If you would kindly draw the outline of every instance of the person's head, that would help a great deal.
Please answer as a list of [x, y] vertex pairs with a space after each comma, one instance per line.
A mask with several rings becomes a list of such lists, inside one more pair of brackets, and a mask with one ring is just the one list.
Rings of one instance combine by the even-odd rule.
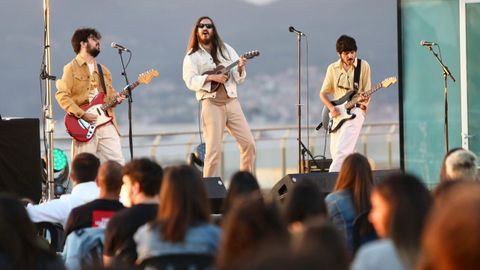
[[466, 181], [455, 185], [445, 193], [442, 204], [435, 204], [427, 220], [426, 225], [422, 239], [423, 255], [419, 269], [430, 270], [480, 269], [480, 235], [479, 231], [480, 225], [480, 184], [477, 182]]
[[354, 62], [356, 58], [357, 48], [356, 42], [354, 38], [351, 37], [346, 35], [342, 35], [337, 39], [336, 46], [336, 50], [340, 57], [342, 62], [345, 64], [349, 65], [353, 65]]
[[87, 182], [91, 181], [95, 181], [96, 177], [97, 177], [98, 171], [100, 164], [100, 160], [94, 155], [90, 153], [84, 152], [85, 153], [80, 153], [75, 156], [72, 162], [71, 169], [71, 179], [73, 180], [74, 184], [78, 184]]
[[190, 37], [188, 48], [187, 50], [189, 54], [196, 52], [201, 44], [204, 47], [210, 47], [210, 53], [214, 61], [217, 65], [220, 61], [217, 55], [218, 50], [224, 59], [228, 59], [226, 54], [224, 52], [225, 46], [221, 38], [218, 33], [214, 22], [209, 16], [203, 16], [198, 18], [193, 27]]
[[72, 48], [76, 54], [78, 54], [83, 51], [87, 53], [93, 57], [96, 57], [100, 52], [100, 44], [101, 34], [96, 30], [92, 28], [80, 28], [75, 31], [71, 39]]
[[417, 177], [402, 173], [397, 173], [389, 176], [374, 188], [371, 195], [371, 202], [372, 208], [369, 216], [369, 220], [373, 225], [379, 237], [392, 239], [404, 263], [409, 266], [413, 266], [416, 262], [419, 251], [420, 239], [426, 217], [430, 208], [432, 201], [430, 193]]
[[129, 203], [126, 203], [132, 205], [140, 203], [145, 199], [152, 198], [158, 195], [162, 183], [163, 173], [162, 167], [157, 163], [147, 158], [141, 158], [139, 159], [133, 159], [124, 166], [122, 171], [123, 179], [123, 187], [128, 197]]
[[306, 222], [305, 226], [305, 230], [300, 240], [294, 248], [295, 254], [306, 264], [310, 265], [309, 269], [320, 269], [343, 270], [349, 269], [349, 257], [344, 239], [335, 226], [330, 221], [327, 217], [317, 217]]
[[460, 150], [463, 150], [463, 148], [459, 147], [455, 147], [457, 148], [453, 148], [449, 150], [448, 150], [443, 159], [441, 167], [440, 176], [440, 182], [448, 181], [449, 180], [446, 172], [446, 159], [453, 153]]
[[466, 180], [477, 181], [477, 169], [478, 165], [477, 156], [473, 152], [463, 149], [455, 151], [446, 157], [445, 162], [445, 171], [447, 180]]
[[341, 167], [334, 190], [334, 191], [347, 190], [351, 193], [356, 212], [360, 214], [366, 211], [370, 208], [370, 194], [373, 184], [373, 179], [371, 167], [366, 157], [359, 153], [352, 153], [344, 161]]
[[24, 206], [22, 204], [17, 198], [7, 194], [0, 194], [0, 222], [0, 254], [4, 256], [4, 259], [10, 260], [11, 269], [35, 269], [38, 265], [39, 255], [43, 254], [45, 255], [50, 253], [41, 249], [38, 244], [34, 225], [31, 221]]
[[288, 232], [277, 208], [274, 204], [266, 204], [261, 194], [252, 194], [252, 196], [247, 196], [240, 198], [233, 203], [232, 207], [222, 223], [223, 233], [217, 258], [217, 265], [219, 269], [227, 269], [236, 263], [256, 252], [261, 246], [270, 241], [281, 241], [288, 238]]
[[199, 172], [194, 167], [186, 165], [170, 167], [166, 170], [159, 199], [159, 207], [157, 219], [159, 224], [163, 239], [173, 242], [183, 241], [186, 233], [189, 227], [198, 224], [209, 222], [210, 212], [208, 197]]
[[303, 223], [309, 219], [327, 215], [327, 211], [324, 199], [324, 194], [320, 192], [318, 187], [311, 179], [304, 179], [299, 181], [287, 195], [285, 206], [285, 216], [286, 222], [290, 225], [298, 222]]
[[122, 165], [115, 161], [110, 160], [101, 164], [98, 171], [97, 184], [101, 190], [101, 194], [104, 193], [109, 193], [119, 195], [123, 183], [122, 178]]
[[223, 202], [222, 210], [224, 215], [227, 213], [233, 203], [233, 201], [237, 199], [241, 196], [245, 196], [254, 192], [260, 192], [260, 187], [258, 183], [256, 178], [249, 172], [243, 171], [238, 171], [232, 176], [228, 190]]

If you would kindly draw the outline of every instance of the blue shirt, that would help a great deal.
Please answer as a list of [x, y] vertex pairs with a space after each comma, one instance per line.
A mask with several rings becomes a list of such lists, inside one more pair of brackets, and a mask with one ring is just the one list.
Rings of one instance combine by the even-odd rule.
[[191, 227], [187, 231], [183, 242], [172, 242], [164, 240], [160, 232], [160, 228], [157, 226], [151, 226], [151, 224], [147, 224], [139, 228], [135, 234], [134, 239], [137, 245], [137, 251], [138, 257], [137, 262], [141, 262], [148, 258], [164, 255], [181, 254], [195, 254], [210, 255], [214, 256], [217, 252], [220, 238], [220, 229], [214, 225], [206, 223]]
[[353, 223], [357, 215], [350, 192], [346, 190], [342, 190], [340, 191], [333, 192], [326, 196], [325, 200], [327, 207], [329, 216], [332, 222], [339, 231], [345, 238], [347, 248], [353, 253]]
[[405, 268], [402, 263], [395, 247], [393, 243], [390, 239], [383, 239], [381, 240], [377, 240], [366, 244], [360, 248], [352, 264], [352, 270], [377, 270], [385, 269], [394, 270], [404, 270]]

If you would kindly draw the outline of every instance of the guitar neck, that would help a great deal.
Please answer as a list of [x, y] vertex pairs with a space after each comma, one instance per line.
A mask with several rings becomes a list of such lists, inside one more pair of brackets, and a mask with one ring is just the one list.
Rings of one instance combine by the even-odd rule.
[[[372, 88], [373, 89], [368, 90], [363, 93], [359, 93], [364, 97], [369, 97], [375, 92], [382, 88], [382, 84], [380, 83], [379, 83]], [[354, 107], [358, 102], [358, 97], [355, 97], [345, 105], [346, 107], [346, 108], [350, 109]]]
[[228, 72], [233, 68], [238, 65], [239, 61], [240, 60], [237, 60], [235, 61], [226, 67], [225, 66], [225, 71]]
[[137, 81], [133, 83], [132, 83], [126, 87], [119, 93], [116, 95], [112, 97], [106, 102], [103, 104], [101, 108], [104, 110], [106, 110], [114, 106], [117, 102], [117, 97], [121, 95], [129, 96], [128, 95], [130, 89], [130, 91], [137, 87], [140, 83], [141, 82]]

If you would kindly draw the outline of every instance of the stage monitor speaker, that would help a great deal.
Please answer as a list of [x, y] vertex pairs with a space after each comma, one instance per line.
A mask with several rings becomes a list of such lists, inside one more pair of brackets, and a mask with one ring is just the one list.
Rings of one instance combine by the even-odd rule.
[[220, 214], [223, 202], [224, 197], [225, 199], [226, 193], [226, 189], [224, 184], [221, 178], [219, 177], [207, 177], [202, 179], [207, 192], [208, 197], [210, 202], [211, 210], [213, 214]]
[[[275, 184], [271, 191], [272, 197], [278, 200], [283, 201], [289, 191], [293, 188], [296, 183], [305, 179], [309, 179], [315, 182], [319, 188], [322, 193], [327, 194], [331, 192], [336, 184], [336, 180], [338, 176], [338, 172], [315, 172], [317, 173], [297, 174], [288, 174]], [[373, 172], [373, 179], [375, 185], [380, 182], [388, 175], [395, 172], [399, 172], [399, 170], [377, 170]]]
[[0, 192], [5, 192], [12, 193], [20, 197], [26, 197], [37, 203], [41, 200], [42, 170], [40, 152], [39, 119], [4, 119], [0, 121]]

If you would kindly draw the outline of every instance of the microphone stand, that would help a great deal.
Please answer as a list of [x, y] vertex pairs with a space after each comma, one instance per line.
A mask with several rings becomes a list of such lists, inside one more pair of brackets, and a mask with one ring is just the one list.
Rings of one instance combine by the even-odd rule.
[[54, 147], [54, 128], [55, 122], [53, 116], [52, 94], [51, 81], [56, 79], [56, 77], [51, 75], [50, 46], [50, 27], [49, 23], [50, 19], [49, 4], [48, 0], [43, 0], [44, 16], [44, 44], [42, 69], [41, 71], [40, 78], [45, 82], [45, 103], [43, 108], [44, 126], [44, 134], [47, 133], [45, 149], [46, 153], [46, 165], [47, 173], [46, 198], [47, 202], [55, 198], [54, 169], [53, 151]]
[[448, 77], [450, 77], [453, 81], [454, 82], [456, 81], [446, 65], [445, 66], [442, 60], [438, 55], [432, 48], [432, 46], [429, 46], [429, 49], [432, 53], [440, 65], [442, 69], [443, 78], [444, 84], [444, 132], [445, 142], [446, 152], [448, 152], [449, 148], [448, 127], [448, 100], [447, 81]]
[[308, 168], [308, 164], [305, 164], [306, 158], [305, 159], [305, 154], [308, 154], [312, 161], [316, 163], [317, 168], [319, 168], [321, 167], [318, 162], [313, 155], [309, 150], [303, 143], [301, 140], [298, 140], [300, 145], [302, 149], [302, 158], [301, 162], [302, 162], [304, 166], [303, 167], [303, 172], [306, 172]]
[[302, 33], [298, 32], [294, 31], [297, 36], [297, 45], [298, 77], [298, 93], [297, 114], [298, 133], [298, 137], [297, 139], [299, 143], [298, 144], [298, 173], [302, 173], [302, 146], [301, 137], [302, 139], [301, 132], [301, 106], [303, 106], [301, 103], [301, 39]]
[[[122, 71], [121, 75], [124, 76], [126, 82], [128, 93], [128, 113], [129, 133], [129, 143], [130, 159], [133, 159], [133, 146], [132, 125], [132, 105], [133, 101], [132, 96], [132, 92], [129, 86], [129, 82], [128, 77], [126, 71], [126, 67], [123, 60], [122, 49], [118, 49], [118, 51], [120, 58], [122, 66]], [[129, 53], [131, 54], [130, 50]]]

